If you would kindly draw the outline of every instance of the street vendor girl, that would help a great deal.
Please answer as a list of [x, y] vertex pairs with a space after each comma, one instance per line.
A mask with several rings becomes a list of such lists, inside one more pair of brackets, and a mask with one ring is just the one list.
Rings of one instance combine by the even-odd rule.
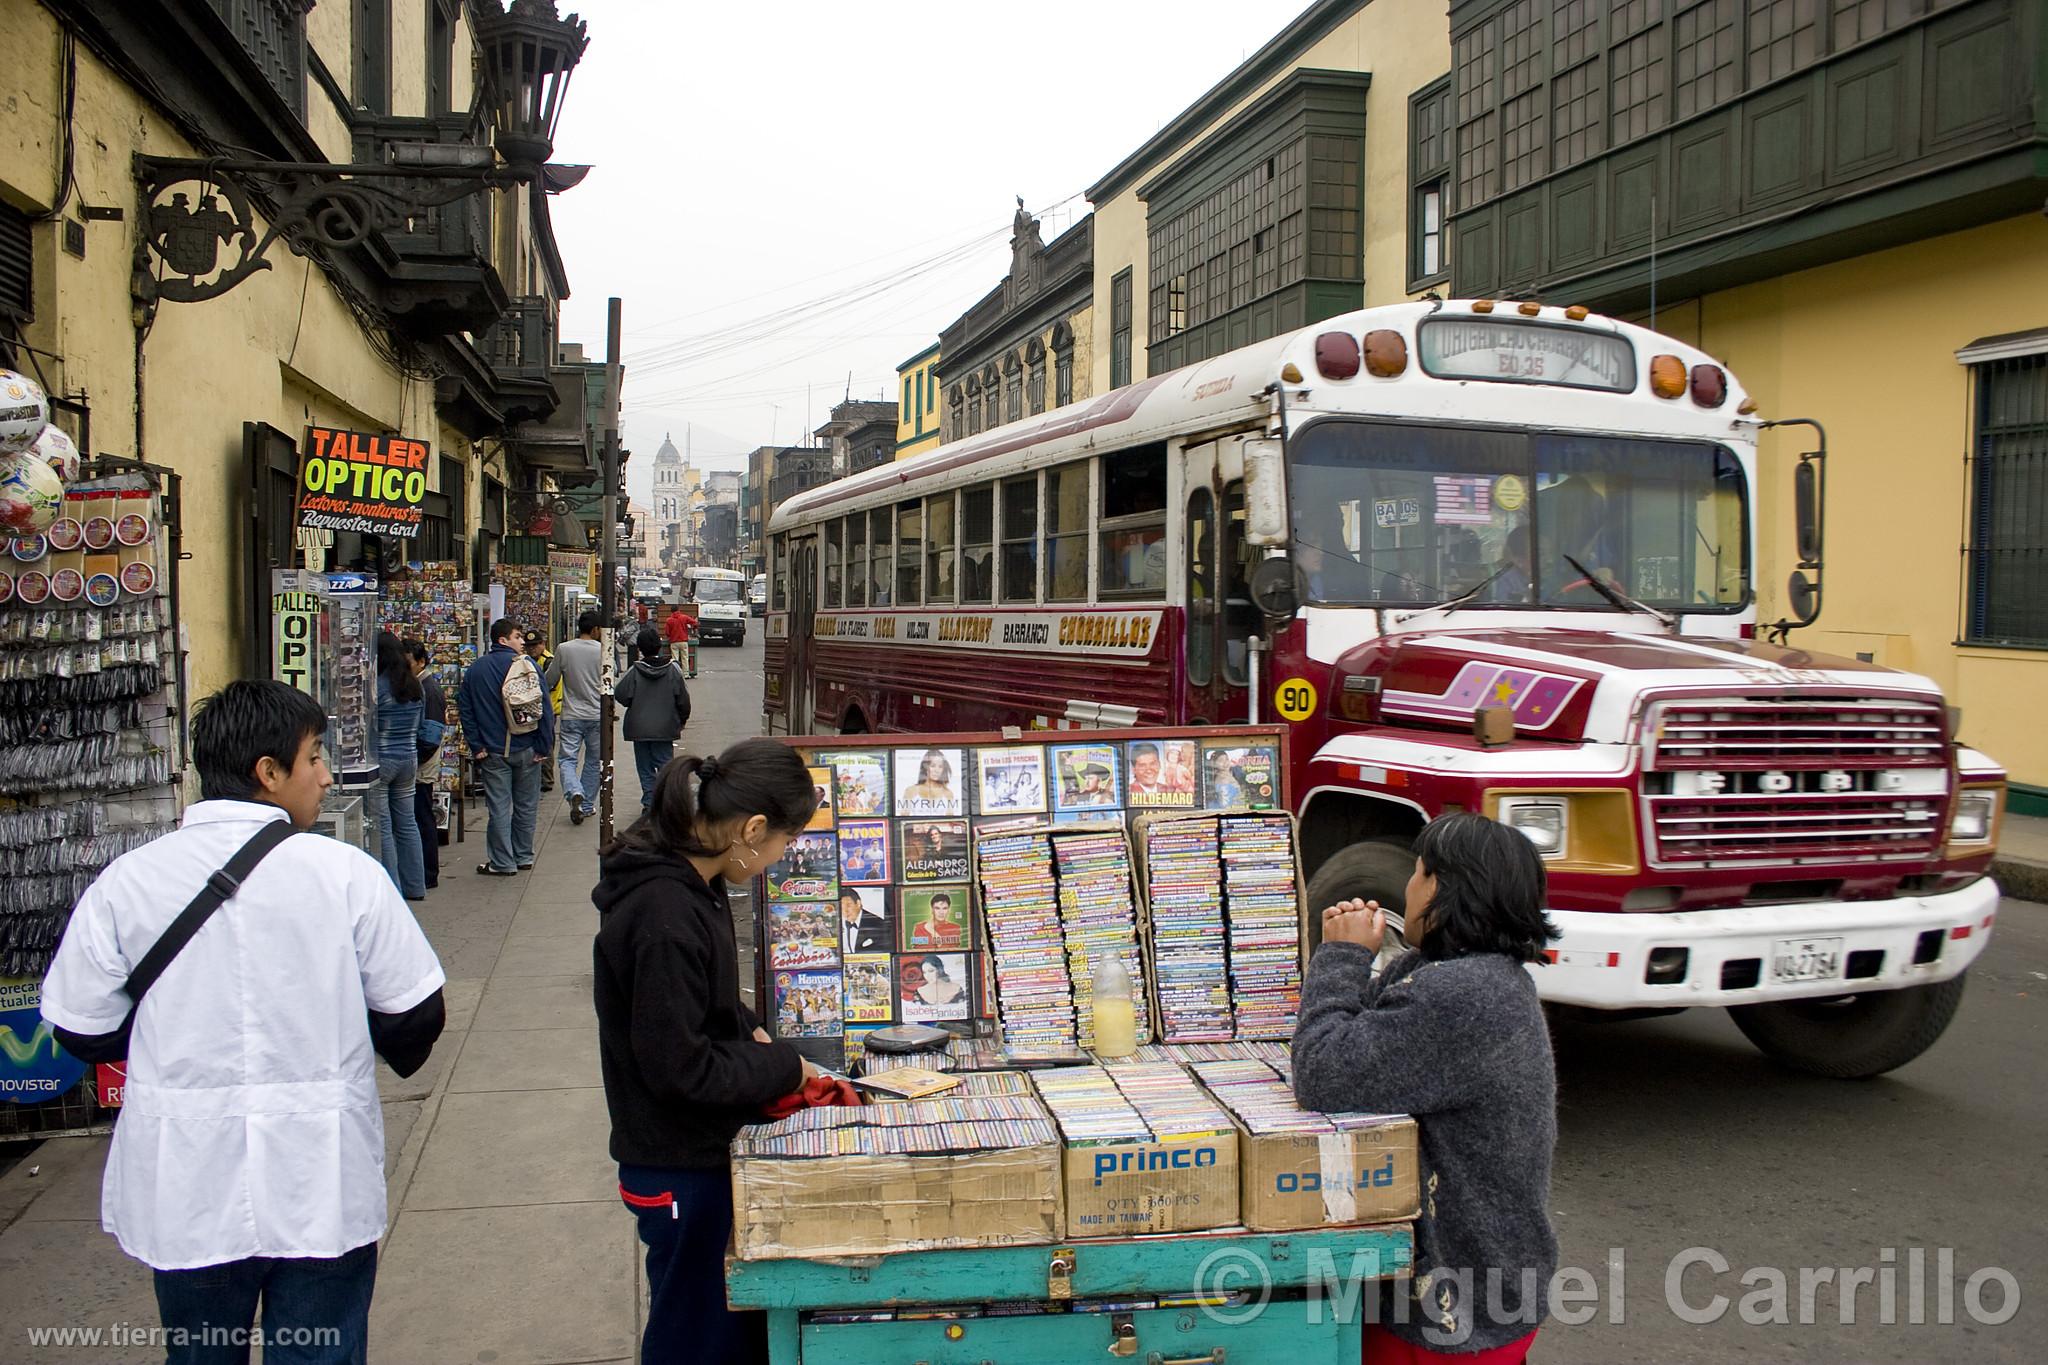
[[757, 738], [737, 744], [716, 758], [687, 757], [667, 763], [655, 783], [648, 812], [604, 850], [593, 900], [601, 914], [594, 950], [594, 992], [603, 1076], [622, 1199], [638, 1218], [640, 1238], [647, 1247], [648, 1319], [640, 1359], [647, 1365], [722, 1365], [768, 1359], [762, 1315], [727, 1311], [722, 1262], [734, 1222], [727, 1148], [739, 1129], [818, 1072], [786, 1041], [772, 1041], [740, 998], [734, 929], [724, 890], [726, 880], [750, 877], [777, 860], [815, 811], [815, 787], [793, 749]]
[[1375, 979], [1370, 971], [1384, 935], [1386, 917], [1377, 902], [1348, 901], [1323, 909], [1323, 940], [1307, 972], [1292, 1053], [1296, 1097], [1307, 1109], [1411, 1114], [1420, 1128], [1422, 1208], [1415, 1228], [1414, 1277], [1387, 1288], [1365, 1330], [1364, 1365], [1394, 1365], [1441, 1360], [1520, 1365], [1545, 1314], [1558, 1246], [1546, 1212], [1556, 1131], [1554, 1065], [1544, 1017], [1526, 964], [1538, 961], [1556, 932], [1542, 911], [1546, 875], [1527, 837], [1481, 815], [1445, 816], [1426, 827], [1416, 842], [1416, 866], [1406, 891], [1406, 950]]

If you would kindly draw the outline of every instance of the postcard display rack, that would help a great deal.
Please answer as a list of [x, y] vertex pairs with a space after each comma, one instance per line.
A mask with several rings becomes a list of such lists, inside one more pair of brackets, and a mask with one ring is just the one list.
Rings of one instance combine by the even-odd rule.
[[449, 734], [436, 783], [436, 810], [442, 829], [449, 830], [460, 765], [451, 756], [461, 751], [457, 698], [462, 675], [480, 654], [484, 624], [470, 576], [459, 563], [430, 562], [410, 565], [406, 571], [385, 582], [380, 614], [383, 627], [404, 639], [417, 639], [427, 646], [430, 662], [427, 672], [439, 682], [446, 702]]
[[760, 1011], [772, 1031], [826, 1067], [860, 1066], [868, 1033], [896, 1023], [933, 1023], [964, 1035], [932, 1063], [945, 1069], [982, 1070], [1026, 1060], [1080, 1060], [1093, 1041], [1092, 978], [1100, 953], [1121, 957], [1133, 983], [1138, 1043], [1287, 1039], [1293, 1028], [1301, 981], [1300, 884], [1293, 819], [1286, 812], [1284, 731], [1275, 726], [793, 739], [821, 796], [818, 816], [765, 877], [756, 898]]
[[[176, 784], [178, 651], [160, 495], [147, 473], [125, 473], [71, 484], [58, 517], [43, 535], [0, 540], [0, 978], [12, 1003], [30, 1002], [78, 898], [109, 861], [175, 827], [179, 808]], [[91, 1122], [90, 1071], [85, 1086], [29, 1104], [0, 1104], [0, 1135], [42, 1134]]]

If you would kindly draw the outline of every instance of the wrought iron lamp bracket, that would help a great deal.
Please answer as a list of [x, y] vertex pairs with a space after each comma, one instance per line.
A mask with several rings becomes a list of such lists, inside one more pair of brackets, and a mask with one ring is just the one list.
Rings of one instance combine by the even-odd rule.
[[[133, 169], [143, 194], [143, 241], [156, 266], [155, 296], [174, 302], [196, 302], [224, 295], [256, 273], [273, 267], [266, 254], [281, 237], [295, 255], [355, 248], [376, 232], [394, 230], [471, 195], [532, 182], [538, 169], [508, 166], [427, 166], [281, 162], [219, 158], [173, 158], [136, 155]], [[259, 226], [256, 199], [269, 205]]]

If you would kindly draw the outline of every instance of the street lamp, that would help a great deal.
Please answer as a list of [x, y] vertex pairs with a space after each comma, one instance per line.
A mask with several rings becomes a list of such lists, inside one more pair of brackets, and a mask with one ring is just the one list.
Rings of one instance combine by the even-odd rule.
[[[587, 45], [587, 25], [575, 14], [559, 17], [554, 0], [512, 0], [507, 12], [484, 0], [478, 27], [495, 147], [398, 141], [387, 145], [387, 161], [372, 163], [314, 163], [216, 157], [188, 158], [135, 155], [134, 174], [143, 191], [144, 243], [159, 267], [151, 272], [139, 256], [138, 271], [154, 298], [191, 303], [220, 296], [271, 264], [265, 255], [280, 236], [295, 253], [354, 248], [376, 232], [395, 229], [469, 196], [536, 181], [551, 150], [567, 84]], [[261, 200], [269, 231], [259, 234], [253, 200]]]

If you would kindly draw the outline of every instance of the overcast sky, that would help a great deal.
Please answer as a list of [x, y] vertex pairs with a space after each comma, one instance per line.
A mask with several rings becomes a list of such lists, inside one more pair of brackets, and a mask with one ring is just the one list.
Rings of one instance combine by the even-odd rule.
[[1016, 194], [1042, 217], [1047, 242], [1088, 211], [1080, 193], [1285, 26], [1308, 0], [1037, 0], [1017, 7], [986, 0], [790, 0], [712, 6], [691, 0], [557, 0], [589, 21], [590, 47], [570, 87], [555, 159], [596, 166], [582, 186], [554, 200], [554, 220], [572, 284], [561, 333], [602, 357], [607, 297], [623, 298], [627, 373], [624, 423], [632, 496], [647, 502], [653, 456], [665, 432], [683, 447], [688, 429], [699, 466], [739, 468], [754, 445], [797, 443], [849, 388], [855, 397], [893, 398], [896, 364], [935, 341], [939, 331], [1003, 278]]

